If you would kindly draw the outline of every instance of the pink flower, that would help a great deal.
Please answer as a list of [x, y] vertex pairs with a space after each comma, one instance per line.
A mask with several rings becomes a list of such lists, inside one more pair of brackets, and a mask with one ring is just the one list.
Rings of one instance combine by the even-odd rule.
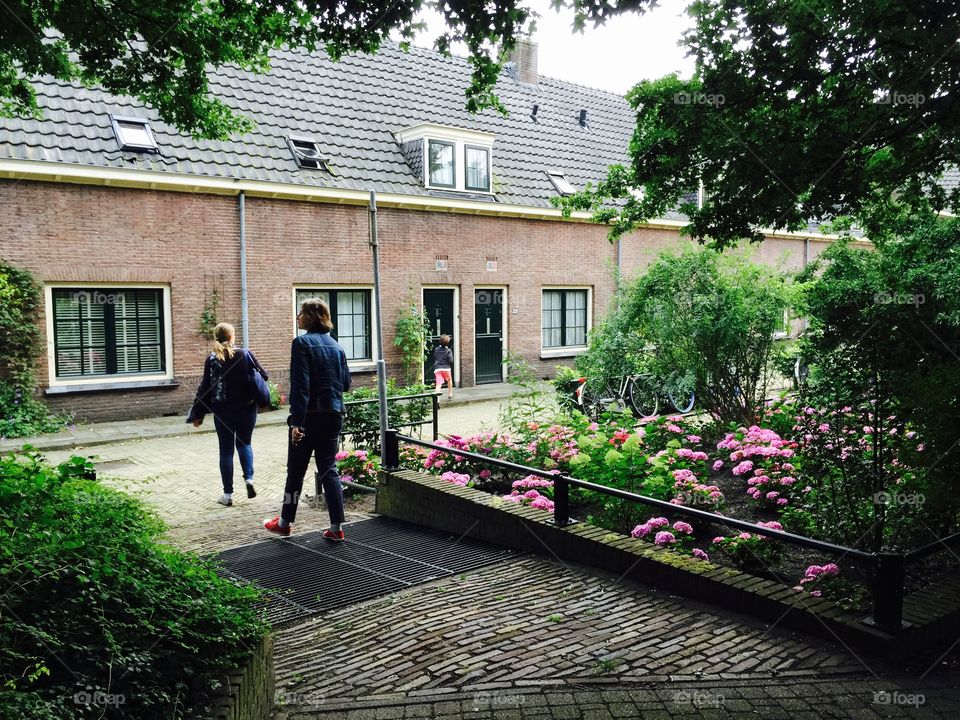
[[482, 479], [486, 479], [490, 477], [491, 477], [492, 473], [490, 470], [486, 469], [479, 471], [479, 477]]
[[738, 540], [739, 539], [746, 540], [752, 539], [752, 535], [746, 532], [742, 532], [737, 535]]
[[335, 458], [336, 461], [342, 461], [350, 457], [350, 453], [345, 451], [340, 451], [336, 453]]
[[816, 597], [821, 597], [823, 593], [819, 590], [813, 590], [815, 591], [811, 591], [810, 595]]
[[766, 494], [766, 499], [770, 500], [774, 500], [779, 497], [779, 492], [775, 491], [771, 491], [767, 493]]
[[690, 524], [683, 521], [677, 521], [672, 526], [675, 531], [680, 532], [687, 534], [693, 534], [693, 528]]
[[645, 523], [645, 524], [635, 526], [635, 528], [631, 532], [632, 537], [636, 538], [643, 537], [649, 534], [652, 530], [649, 524]]
[[717, 460], [712, 464], [712, 469], [715, 471], [719, 470], [723, 465], [723, 461], [721, 460]]
[[699, 548], [694, 548], [692, 551], [692, 556], [702, 560], [709, 561], [709, 557], [706, 552]]
[[757, 525], [761, 527], [778, 530], [783, 530], [781, 523], [777, 521], [768, 521], [764, 522], [758, 522]]
[[701, 437], [697, 435], [692, 434], [686, 436], [686, 440], [689, 442], [694, 443], [698, 443], [701, 441]]
[[358, 459], [362, 460], [366, 460], [368, 455], [368, 452], [363, 450], [357, 450], [356, 452], [355, 450], [355, 455]]
[[656, 545], [663, 546], [671, 544], [675, 542], [676, 540], [675, 536], [671, 533], [667, 531], [661, 531], [656, 534], [654, 541]]
[[712, 543], [721, 543], [725, 541], [727, 539], [723, 536], [718, 536], [714, 538], [713, 537]]
[[786, 505], [788, 503], [788, 499], [786, 498], [781, 498], [777, 499], [776, 504], [782, 506], [782, 505]]
[[348, 482], [353, 482], [353, 477], [350, 475], [343, 475], [340, 477], [340, 481], [350, 483]]
[[674, 424], [671, 423], [666, 425], [666, 429], [671, 432], [678, 433], [683, 433], [682, 429], [678, 426]]
[[647, 524], [654, 528], [668, 526], [669, 522], [666, 518], [662, 517], [655, 517], [657, 518], [652, 518], [647, 521]]
[[810, 486], [805, 486], [802, 490], [803, 493], [808, 493], [812, 491], [812, 487]]
[[742, 475], [748, 472], [753, 469], [753, 461], [746, 460], [741, 462], [734, 467], [732, 471], [734, 475]]

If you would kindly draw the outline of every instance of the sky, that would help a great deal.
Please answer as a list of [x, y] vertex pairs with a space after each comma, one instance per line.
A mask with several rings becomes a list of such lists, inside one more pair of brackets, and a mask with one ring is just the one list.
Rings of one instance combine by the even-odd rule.
[[[693, 62], [678, 45], [683, 33], [693, 23], [684, 10], [691, 0], [660, 0], [659, 7], [642, 15], [627, 13], [593, 29], [589, 24], [582, 35], [572, 32], [572, 11], [564, 9], [559, 14], [550, 8], [550, 0], [529, 0], [524, 4], [540, 14], [532, 40], [538, 43], [538, 62], [540, 75], [623, 94], [641, 79], [655, 79], [673, 72], [689, 78], [693, 68]], [[432, 39], [443, 27], [443, 21], [439, 14], [431, 12], [422, 15], [429, 28], [413, 44], [422, 47], [432, 47]], [[455, 50], [455, 54], [466, 54]]]

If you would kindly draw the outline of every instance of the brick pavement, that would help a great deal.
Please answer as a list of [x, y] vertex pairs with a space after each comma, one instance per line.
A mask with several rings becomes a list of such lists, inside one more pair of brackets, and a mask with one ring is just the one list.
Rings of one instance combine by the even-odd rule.
[[[878, 660], [836, 645], [766, 627], [758, 621], [609, 577], [597, 571], [527, 556], [344, 609], [279, 630], [276, 653], [278, 701], [277, 720], [423, 718], [795, 718], [960, 717], [958, 677], [921, 666], [910, 673], [893, 671]], [[264, 539], [259, 520], [278, 511], [286, 458], [283, 426], [260, 427], [254, 435], [258, 497], [249, 501], [241, 496], [231, 509], [215, 504], [219, 493], [215, 436], [210, 433], [115, 443], [94, 448], [105, 481], [142, 497], [170, 525], [169, 540], [184, 548], [207, 553]], [[495, 425], [497, 402], [444, 409], [441, 430], [467, 433]], [[297, 525], [298, 533], [324, 527], [327, 513], [304, 507]], [[373, 505], [367, 495], [347, 502], [348, 521], [367, 517]], [[889, 692], [890, 704], [874, 703], [874, 692]], [[51, 451], [46, 455], [56, 463], [73, 451]], [[925, 696], [920, 708], [904, 704], [917, 699], [916, 692]]]

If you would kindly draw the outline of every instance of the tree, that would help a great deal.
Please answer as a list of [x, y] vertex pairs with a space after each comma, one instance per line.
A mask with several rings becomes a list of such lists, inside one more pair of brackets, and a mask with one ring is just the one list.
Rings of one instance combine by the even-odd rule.
[[[221, 138], [250, 129], [251, 123], [209, 93], [208, 72], [228, 63], [253, 72], [268, 69], [268, 51], [282, 45], [313, 50], [321, 46], [335, 61], [348, 52], [373, 52], [395, 30], [406, 44], [420, 27], [415, 18], [425, 0], [343, 0], [333, 3], [310, 0], [227, 0], [204, 2], [185, 0], [74, 0], [68, 3], [51, 0], [7, 0], [0, 4], [0, 115], [39, 114], [31, 81], [42, 75], [99, 86], [114, 94], [135, 96], [154, 107], [164, 120], [198, 137]], [[499, 105], [492, 91], [499, 68], [499, 47], [511, 47], [531, 16], [517, 1], [448, 0], [440, 7], [448, 28], [435, 42], [437, 49], [446, 53], [454, 43], [464, 43], [471, 56], [475, 72], [466, 96], [469, 110]]]
[[[743, 238], [762, 239], [761, 228], [801, 230], [813, 219], [854, 218], [872, 233], [900, 210], [960, 208], [960, 186], [948, 192], [935, 184], [945, 169], [960, 164], [960, 5], [948, 0], [698, 0], [689, 6], [696, 25], [683, 40], [696, 60], [696, 72], [690, 81], [673, 76], [639, 83], [626, 96], [638, 119], [629, 150], [630, 166], [614, 166], [600, 185], [557, 202], [567, 210], [592, 210], [597, 221], [611, 223], [611, 238], [616, 238], [640, 222], [678, 207], [690, 216], [689, 234], [724, 246]], [[702, 181], [705, 201], [701, 209], [695, 200]]]
[[772, 371], [771, 357], [776, 328], [792, 298], [792, 289], [786, 278], [741, 256], [722, 254], [708, 248], [688, 248], [678, 255], [662, 254], [649, 268], [623, 291], [619, 306], [591, 333], [589, 351], [578, 358], [577, 368], [589, 377], [642, 372], [653, 374], [656, 389], [670, 389], [679, 397], [694, 389], [699, 407], [720, 421], [751, 425], [760, 417]]

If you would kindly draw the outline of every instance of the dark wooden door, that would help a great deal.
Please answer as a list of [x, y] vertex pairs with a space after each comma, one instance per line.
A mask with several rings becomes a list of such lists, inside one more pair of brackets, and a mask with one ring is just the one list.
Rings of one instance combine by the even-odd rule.
[[502, 382], [503, 341], [503, 291], [499, 289], [477, 289], [475, 293], [475, 341], [476, 363], [476, 384]]
[[454, 289], [423, 289], [424, 316], [429, 324], [429, 352], [424, 364], [424, 382], [432, 386], [434, 379], [432, 361], [432, 351], [439, 343], [440, 336], [445, 334], [451, 336], [450, 348], [454, 355], [455, 367], [458, 360], [457, 338], [454, 332], [455, 322]]

